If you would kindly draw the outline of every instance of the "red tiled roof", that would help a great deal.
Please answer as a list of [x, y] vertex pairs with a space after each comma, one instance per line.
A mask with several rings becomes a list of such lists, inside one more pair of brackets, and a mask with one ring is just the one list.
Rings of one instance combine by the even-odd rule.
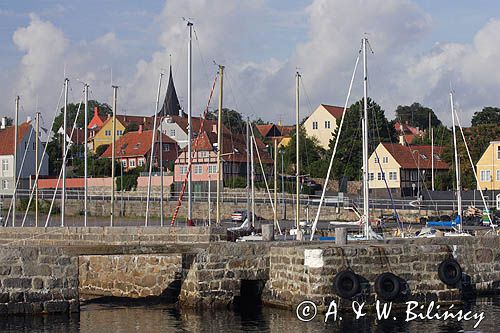
[[291, 125], [293, 126], [279, 125], [281, 126], [277, 126], [281, 133], [282, 137], [287, 137], [291, 136], [291, 133], [295, 131], [295, 126]]
[[331, 115], [337, 119], [340, 119], [342, 116], [344, 109], [343, 107], [333, 106], [331, 105], [321, 104]]
[[406, 134], [420, 135], [422, 132], [422, 131], [418, 129], [407, 124], [402, 124], [398, 122], [397, 121], [394, 125], [394, 129], [400, 134], [399, 132], [403, 132]]
[[[229, 154], [222, 157], [223, 160], [233, 162], [239, 162], [241, 163], [246, 162], [246, 143], [244, 135], [231, 134], [233, 135], [224, 134], [222, 137], [222, 154]], [[212, 151], [217, 142], [217, 133], [205, 131], [200, 134], [199, 140], [193, 139], [193, 151]], [[263, 164], [272, 164], [273, 162], [271, 155], [265, 150], [265, 144], [257, 138], [255, 138]], [[254, 157], [256, 162], [258, 160], [257, 153], [255, 151]], [[187, 151], [187, 147], [186, 147], [181, 151]]]
[[260, 133], [263, 137], [267, 137], [272, 128], [276, 125], [272, 124], [264, 124], [262, 125], [257, 125], [255, 126], [256, 128]]
[[98, 113], [99, 111], [99, 109], [96, 105], [94, 108], [94, 115], [90, 122], [89, 123], [87, 128], [90, 129], [96, 129], [102, 127], [103, 123], [103, 121], [100, 117]]
[[[416, 169], [420, 166], [420, 169], [432, 169], [432, 161], [431, 157], [432, 147], [429, 145], [424, 145], [404, 146], [400, 144], [386, 143], [381, 143], [390, 153], [401, 166], [402, 168], [411, 169]], [[439, 169], [448, 170], [449, 168], [448, 164], [440, 158], [440, 156], [445, 148], [441, 146], [434, 146], [434, 169]]]
[[[6, 128], [1, 130], [0, 131], [0, 155], [14, 155], [14, 140], [15, 126], [10, 126]], [[26, 122], [18, 125], [18, 145], [31, 128], [30, 123]]]
[[[150, 116], [138, 116], [120, 115], [116, 115], [116, 120], [121, 123], [124, 127], [126, 127], [132, 123], [134, 123], [138, 125], [143, 125], [143, 129], [145, 130], [149, 130], [153, 128], [153, 126], [154, 118]], [[110, 115], [104, 122], [102, 126], [100, 127], [102, 127], [110, 121], [112, 120], [112, 116]], [[159, 120], [157, 120], [157, 121], [159, 125]]]
[[[115, 147], [115, 157], [117, 158], [122, 157], [145, 156], [151, 151], [152, 130], [129, 132], [120, 137], [116, 142]], [[177, 143], [172, 139], [166, 135], [163, 134], [162, 138], [162, 142], [171, 144], [177, 147]], [[111, 144], [101, 156], [105, 158], [111, 158], [112, 156]], [[176, 158], [178, 149], [171, 149], [169, 152], [175, 153], [175, 156], [167, 158], [163, 159], [172, 160]]]

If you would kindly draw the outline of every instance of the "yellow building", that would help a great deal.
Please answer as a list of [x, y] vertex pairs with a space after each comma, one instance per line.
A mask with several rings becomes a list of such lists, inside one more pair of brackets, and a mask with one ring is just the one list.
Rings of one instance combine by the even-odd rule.
[[388, 196], [387, 189], [391, 191], [392, 195], [396, 197], [418, 197], [425, 189], [427, 183], [431, 180], [432, 169], [435, 174], [448, 171], [449, 166], [440, 157], [444, 147], [438, 146], [434, 146], [434, 162], [432, 159], [432, 147], [427, 145], [404, 146], [400, 144], [386, 143], [380, 143], [368, 159], [368, 169], [369, 187], [371, 192], [379, 196]]
[[337, 119], [341, 119], [343, 112], [343, 108], [324, 104], [320, 104], [316, 110], [310, 115], [304, 123], [304, 127], [306, 132], [309, 137], [313, 137], [317, 139], [320, 146], [325, 149], [328, 149], [330, 140], [333, 136], [333, 134], [337, 126]]
[[486, 190], [500, 190], [500, 141], [492, 141], [477, 163], [476, 165], [477, 169], [477, 173], [479, 180], [479, 185], [481, 189]]
[[[138, 116], [116, 115], [116, 140], [118, 140], [123, 134], [126, 128], [133, 123], [137, 125], [137, 129], [141, 125], [143, 130], [148, 130], [152, 128], [153, 121], [151, 117], [147, 116]], [[112, 132], [112, 118], [113, 117], [109, 116], [104, 122], [100, 129], [96, 132], [94, 136], [89, 139], [91, 148], [95, 153], [99, 146], [111, 144], [113, 139]]]

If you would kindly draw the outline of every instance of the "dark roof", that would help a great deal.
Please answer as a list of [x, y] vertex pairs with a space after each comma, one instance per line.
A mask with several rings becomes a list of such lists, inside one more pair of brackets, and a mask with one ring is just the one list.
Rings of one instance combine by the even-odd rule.
[[277, 126], [280, 131], [282, 136], [284, 137], [288, 137], [292, 135], [290, 134], [294, 132], [296, 127], [293, 125], [279, 125]]
[[67, 137], [70, 137], [71, 142], [75, 143], [73, 144], [79, 145], [84, 144], [85, 134], [85, 132], [83, 128], [77, 128], [71, 129], [73, 128], [67, 128], [66, 133], [67, 133]]
[[[14, 155], [14, 140], [15, 126], [9, 126], [4, 129], [0, 130], [0, 155]], [[31, 127], [30, 123], [26, 122], [18, 125], [18, 145], [24, 137]]]
[[169, 79], [166, 92], [165, 98], [161, 109], [158, 114], [160, 116], [165, 116], [169, 115], [174, 116], [179, 116], [180, 114], [184, 117], [187, 117], [186, 113], [182, 112], [175, 88], [173, 80], [172, 72], [172, 68], [170, 65]]
[[[187, 134], [188, 118], [177, 116], [171, 116], [169, 117], [174, 123], [178, 124], [181, 129]], [[216, 130], [217, 124], [217, 120], [210, 120], [206, 119], [204, 122], [203, 129], [205, 131], [212, 132]], [[198, 117], [191, 117], [191, 121], [193, 129], [193, 133], [198, 133], [200, 130], [202, 118]], [[230, 131], [223, 125], [223, 133], [230, 134]]]
[[[432, 167], [432, 147], [429, 145], [422, 145], [404, 146], [400, 144], [386, 143], [381, 143], [390, 153], [401, 166], [402, 168], [411, 169], [431, 169]], [[434, 169], [439, 169], [448, 170], [449, 168], [448, 164], [444, 161], [440, 157], [444, 149], [442, 146], [434, 146]]]

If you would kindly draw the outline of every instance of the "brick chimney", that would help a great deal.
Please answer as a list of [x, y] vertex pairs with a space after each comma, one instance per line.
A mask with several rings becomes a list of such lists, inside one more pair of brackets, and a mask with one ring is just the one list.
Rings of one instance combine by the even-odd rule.
[[212, 132], [217, 134], [218, 133], [217, 128], [217, 124], [213, 124], [212, 128]]
[[99, 117], [98, 112], [99, 114], [99, 110], [98, 106], [95, 106], [94, 109], [94, 117]]

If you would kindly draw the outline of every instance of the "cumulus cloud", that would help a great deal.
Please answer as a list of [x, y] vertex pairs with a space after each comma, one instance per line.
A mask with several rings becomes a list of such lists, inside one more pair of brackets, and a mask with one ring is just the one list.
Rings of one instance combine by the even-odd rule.
[[[483, 26], [469, 43], [448, 43], [444, 41], [425, 51], [420, 44], [425, 36], [432, 33], [434, 24], [431, 16], [411, 0], [314, 0], [302, 12], [295, 9], [278, 11], [265, 0], [244, 2], [220, 0], [169, 0], [154, 20], [157, 41], [156, 50], [148, 57], [133, 60], [126, 58], [127, 46], [114, 32], [103, 32], [102, 36], [89, 41], [70, 41], [59, 28], [33, 14], [28, 26], [19, 29], [14, 33], [13, 42], [23, 54], [19, 65], [15, 89], [22, 94], [44, 96], [46, 105], [53, 105], [59, 92], [56, 88], [62, 83], [64, 63], [70, 76], [91, 82], [95, 98], [105, 101], [110, 99], [110, 72], [112, 67], [114, 80], [120, 86], [118, 106], [127, 105], [126, 113], [153, 114], [159, 71], [167, 69], [171, 58], [178, 93], [184, 106], [186, 97], [186, 79], [187, 27], [180, 17], [193, 18], [196, 32], [193, 37], [193, 99], [194, 113], [199, 114], [206, 104], [212, 79], [218, 68], [212, 64], [213, 60], [226, 65], [225, 105], [251, 115], [273, 121], [293, 119], [294, 105], [294, 74], [298, 67], [303, 77], [302, 112], [304, 116], [320, 103], [343, 104], [354, 63], [363, 36], [367, 34], [374, 51], [369, 57], [370, 95], [384, 107], [390, 118], [397, 105], [418, 101], [434, 108], [445, 122], [449, 111], [447, 96], [451, 81], [456, 91], [464, 124], [471, 113], [485, 105], [499, 105], [497, 90], [500, 80], [500, 72], [496, 69], [495, 57], [500, 51], [500, 44], [493, 42], [500, 27], [500, 20], [492, 20]], [[360, 75], [354, 87], [353, 100], [361, 97], [361, 80]], [[272, 44], [281, 39], [291, 45]]]

